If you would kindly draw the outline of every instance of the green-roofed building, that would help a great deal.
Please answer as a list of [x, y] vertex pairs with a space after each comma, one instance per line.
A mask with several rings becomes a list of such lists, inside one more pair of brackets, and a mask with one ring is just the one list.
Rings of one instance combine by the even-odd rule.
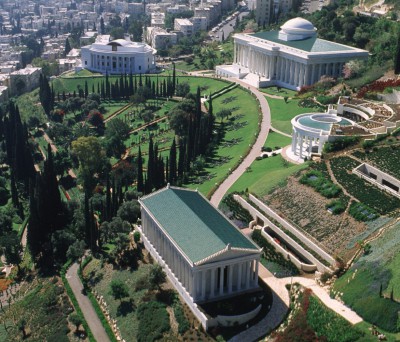
[[204, 302], [238, 294], [247, 291], [253, 290], [258, 287], [258, 268], [261, 249], [236, 227], [198, 191], [168, 186], [165, 188], [139, 199], [141, 206], [141, 224], [140, 231], [145, 245], [157, 262], [165, 267], [166, 273], [179, 292], [188, 303]]
[[254, 86], [263, 87], [274, 85], [296, 90], [302, 87], [311, 85], [319, 81], [322, 76], [341, 77], [345, 63], [353, 59], [368, 59], [368, 51], [318, 38], [316, 29], [311, 22], [302, 18], [295, 18], [286, 22], [279, 31], [272, 31], [253, 33], [243, 33], [234, 35], [234, 60], [232, 65], [217, 66], [216, 71], [219, 76], [238, 78]]

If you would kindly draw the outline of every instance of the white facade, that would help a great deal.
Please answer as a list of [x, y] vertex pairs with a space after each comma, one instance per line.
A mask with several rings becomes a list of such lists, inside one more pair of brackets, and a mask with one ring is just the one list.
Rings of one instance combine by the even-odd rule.
[[81, 48], [81, 53], [82, 67], [95, 72], [114, 74], [121, 74], [131, 73], [136, 74], [149, 72], [155, 68], [155, 61], [154, 57], [156, 50], [143, 43], [133, 42], [121, 39], [118, 39], [110, 42], [105, 42], [101, 41]]
[[298, 90], [303, 86], [311, 85], [319, 81], [322, 76], [340, 77], [345, 63], [352, 59], [368, 59], [367, 51], [339, 44], [316, 38], [316, 30], [310, 22], [301, 18], [296, 18], [288, 21], [281, 27], [281, 31], [271, 31], [252, 34], [235, 34], [234, 39], [234, 65], [217, 66], [216, 70], [217, 74], [222, 76], [248, 79], [254, 85], [259, 87], [277, 85], [291, 89]]
[[[146, 247], [157, 261], [166, 268], [167, 273], [180, 294], [190, 303], [203, 302], [234, 295], [258, 288], [258, 269], [261, 249], [246, 237], [224, 217], [221, 222], [214, 217], [223, 217], [221, 213], [210, 204], [207, 199], [194, 190], [182, 189], [167, 186], [167, 187], [140, 199], [141, 209], [141, 223], [140, 232]], [[175, 194], [177, 193], [188, 193], [180, 198], [190, 198], [191, 203], [187, 207], [184, 199], [175, 202]], [[200, 213], [193, 209], [193, 197], [208, 214]], [[221, 247], [211, 248], [220, 244], [222, 235], [230, 235], [232, 243], [222, 242]], [[203, 241], [196, 239], [194, 235], [201, 230]], [[159, 202], [152, 202], [151, 196], [161, 196]], [[219, 229], [229, 233], [217, 233]], [[210, 222], [206, 222], [209, 216], [213, 217]], [[214, 221], [214, 227], [207, 226]], [[181, 225], [182, 229], [176, 229], [177, 225]], [[206, 201], [207, 208], [203, 208]]]

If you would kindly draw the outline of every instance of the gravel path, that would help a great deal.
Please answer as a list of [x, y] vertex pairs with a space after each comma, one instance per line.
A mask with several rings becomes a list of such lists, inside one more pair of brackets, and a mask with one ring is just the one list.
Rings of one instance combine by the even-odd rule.
[[79, 264], [75, 263], [67, 270], [66, 278], [76, 298], [80, 308], [89, 327], [92, 332], [94, 337], [96, 341], [101, 342], [106, 342], [110, 340], [104, 328], [93, 307], [88, 297], [82, 294], [83, 286], [81, 282], [77, 273], [78, 272]]

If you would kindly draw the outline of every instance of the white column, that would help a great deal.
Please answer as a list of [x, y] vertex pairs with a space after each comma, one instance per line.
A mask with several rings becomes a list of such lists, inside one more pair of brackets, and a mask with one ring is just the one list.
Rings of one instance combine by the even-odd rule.
[[249, 287], [250, 275], [250, 271], [251, 265], [247, 260], [246, 265], [246, 284], [245, 288], [248, 289]]
[[228, 292], [229, 294], [232, 293], [232, 282], [233, 270], [233, 266], [235, 265], [229, 265], [228, 268]]
[[206, 279], [206, 274], [207, 270], [203, 270], [201, 273], [201, 279], [202, 283], [201, 287], [202, 291], [201, 297], [204, 301], [205, 297], [205, 293]]
[[312, 148], [312, 144], [313, 140], [310, 136], [308, 139], [309, 139], [308, 154], [309, 158], [311, 156]]
[[318, 152], [320, 155], [322, 152], [323, 144], [323, 140], [320, 138], [319, 137]]
[[211, 289], [210, 297], [214, 297], [215, 293], [215, 275], [216, 269], [212, 269], [210, 270], [211, 272], [211, 278], [210, 291]]
[[300, 139], [300, 151], [299, 155], [301, 159], [302, 157], [303, 140], [304, 138], [301, 134]]
[[237, 287], [237, 291], [240, 291], [242, 286], [242, 265], [244, 264], [240, 263], [238, 265], [238, 270]]
[[220, 281], [219, 294], [221, 295], [223, 294], [224, 272], [224, 268], [222, 267], [220, 267]]
[[292, 133], [292, 151], [295, 153], [297, 141], [297, 134], [294, 130]]

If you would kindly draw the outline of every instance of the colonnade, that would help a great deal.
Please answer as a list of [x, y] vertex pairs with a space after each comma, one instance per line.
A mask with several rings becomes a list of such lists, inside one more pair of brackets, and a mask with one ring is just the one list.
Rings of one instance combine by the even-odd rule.
[[302, 60], [295, 55], [291, 56], [271, 50], [264, 50], [251, 46], [244, 45], [235, 41], [234, 58], [234, 63], [247, 68], [250, 72], [266, 78], [270, 80], [276, 80], [299, 88], [305, 85], [311, 85], [317, 82], [324, 75], [335, 77], [340, 77], [345, 63], [343, 62], [325, 62], [311, 61], [307, 59]]
[[[323, 137], [310, 134], [306, 132], [299, 132], [293, 129], [292, 136], [292, 150], [294, 154], [302, 158], [306, 156], [311, 158], [312, 150], [312, 146], [318, 146], [318, 150], [317, 153], [320, 154], [322, 153], [323, 146], [326, 141]], [[303, 152], [305, 152], [305, 156]]]
[[258, 287], [258, 278], [259, 254], [251, 254], [241, 258], [229, 259], [222, 261], [196, 266], [186, 259], [167, 236], [162, 231], [146, 211], [142, 210], [142, 230], [151, 244], [180, 283], [191, 296], [194, 302], [207, 300], [213, 298], [224, 296], [249, 289]]
[[90, 55], [91, 61], [91, 65], [87, 67], [104, 72], [108, 71], [112, 73], [125, 73], [136, 72], [135, 67], [135, 57], [118, 56], [114, 56], [102, 54], [95, 54], [91, 53]]
[[242, 260], [229, 264], [215, 264], [205, 265], [205, 268], [194, 271], [194, 287], [192, 295], [195, 300], [200, 301], [231, 294], [236, 292], [240, 292], [258, 286], [258, 273], [259, 261], [256, 259], [243, 261]]

